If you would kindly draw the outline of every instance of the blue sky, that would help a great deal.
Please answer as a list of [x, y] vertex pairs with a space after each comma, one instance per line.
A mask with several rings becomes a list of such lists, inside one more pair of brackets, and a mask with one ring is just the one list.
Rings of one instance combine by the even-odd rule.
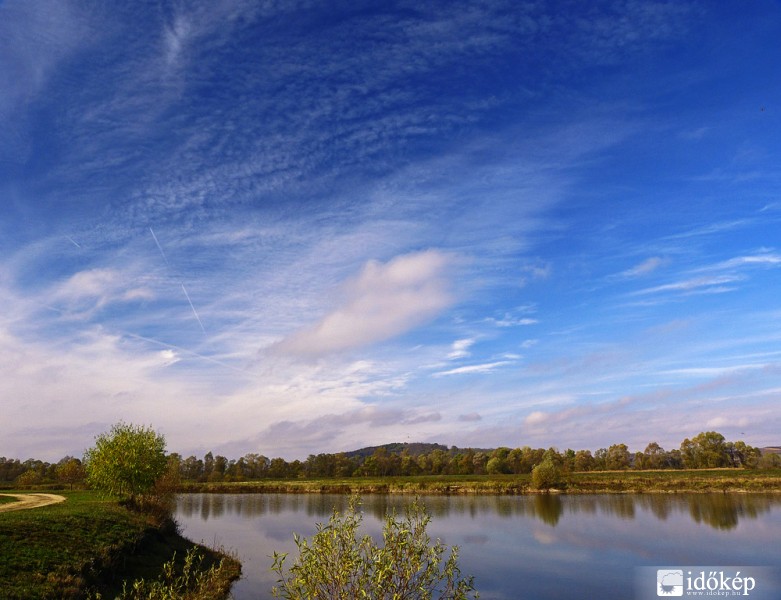
[[251, 451], [290, 459], [395, 441], [429, 441], [461, 446], [521, 446], [595, 449], [622, 442], [639, 451], [653, 440], [668, 449], [706, 429], [756, 445], [778, 444], [781, 427], [781, 159], [781, 8], [777, 2], [523, 2], [361, 3], [202, 1], [151, 4], [4, 0], [0, 13], [0, 455], [52, 459], [79, 454], [117, 420], [151, 425], [166, 435], [170, 451], [201, 454], [210, 450], [235, 458]]

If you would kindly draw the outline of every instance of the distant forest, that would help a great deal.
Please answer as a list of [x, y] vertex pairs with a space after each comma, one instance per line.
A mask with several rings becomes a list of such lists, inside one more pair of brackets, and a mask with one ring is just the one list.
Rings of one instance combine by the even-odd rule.
[[[305, 461], [270, 458], [253, 452], [235, 460], [208, 452], [203, 458], [185, 457], [175, 453], [169, 455], [171, 470], [184, 482], [233, 482], [266, 479], [377, 477], [432, 475], [482, 475], [527, 474], [545, 458], [550, 457], [562, 472], [622, 470], [725, 468], [781, 468], [781, 457], [775, 448], [761, 449], [747, 445], [742, 441], [731, 442], [718, 432], [703, 432], [690, 439], [685, 439], [677, 449], [666, 450], [655, 442], [649, 443], [643, 452], [631, 453], [625, 444], [616, 444], [595, 451], [568, 449], [562, 452], [554, 448], [506, 447], [491, 449], [460, 448], [428, 443], [397, 443], [365, 448], [350, 452], [310, 455]], [[80, 459], [67, 456], [55, 464], [32, 459], [24, 461], [0, 457], [0, 483], [27, 486], [49, 483], [74, 484], [84, 480], [83, 467]]]

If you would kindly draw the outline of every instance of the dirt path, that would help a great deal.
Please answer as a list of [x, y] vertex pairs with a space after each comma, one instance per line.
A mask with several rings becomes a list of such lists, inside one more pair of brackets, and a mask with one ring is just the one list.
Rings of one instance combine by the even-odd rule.
[[65, 497], [59, 495], [40, 493], [33, 494], [0, 494], [0, 495], [13, 497], [19, 500], [16, 502], [4, 504], [0, 504], [0, 513], [18, 510], [30, 509], [49, 505], [65, 501]]

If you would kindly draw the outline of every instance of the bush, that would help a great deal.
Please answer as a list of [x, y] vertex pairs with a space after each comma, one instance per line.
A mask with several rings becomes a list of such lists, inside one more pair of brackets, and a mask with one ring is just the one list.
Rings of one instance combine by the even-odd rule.
[[[195, 548], [187, 552], [181, 572], [177, 574], [175, 557], [163, 565], [163, 572], [159, 579], [152, 581], [138, 579], [129, 585], [125, 582], [122, 593], [113, 600], [212, 600], [227, 597], [233, 580], [238, 577], [238, 570], [224, 560], [206, 569], [203, 564], [205, 556]], [[104, 600], [100, 594], [90, 595], [89, 600]]]
[[560, 484], [561, 476], [560, 470], [551, 458], [547, 457], [532, 469], [532, 487], [538, 490], [547, 490], [556, 487]]
[[348, 509], [343, 516], [335, 510], [327, 525], [318, 524], [317, 532], [311, 540], [293, 535], [300, 554], [286, 575], [284, 570], [285, 554], [274, 553], [273, 569], [281, 577], [272, 591], [274, 596], [291, 600], [353, 600], [361, 598], [376, 600], [389, 600], [403, 598], [418, 600], [467, 600], [470, 596], [477, 598], [472, 577], [462, 578], [457, 563], [457, 547], [453, 547], [449, 557], [445, 559], [446, 546], [437, 540], [433, 545], [426, 531], [430, 518], [421, 503], [416, 499], [406, 510], [404, 519], [397, 521], [395, 513], [387, 514], [383, 529], [383, 546], [377, 545], [370, 536], [357, 537], [362, 517], [358, 510], [360, 503], [357, 498], [352, 498]]

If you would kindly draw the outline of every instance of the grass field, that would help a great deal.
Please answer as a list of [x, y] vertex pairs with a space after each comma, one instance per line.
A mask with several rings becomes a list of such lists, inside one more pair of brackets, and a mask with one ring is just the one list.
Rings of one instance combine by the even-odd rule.
[[[0, 598], [11, 600], [59, 599], [84, 598], [88, 589], [100, 591], [110, 599], [121, 589], [123, 580], [141, 578], [156, 578], [164, 562], [170, 559], [174, 553], [180, 558], [195, 545], [177, 534], [172, 526], [162, 527], [151, 520], [149, 516], [127, 510], [114, 500], [105, 499], [92, 492], [65, 492], [59, 492], [68, 499], [63, 503], [35, 509], [0, 514]], [[220, 557], [216, 553], [209, 551], [208, 566]], [[235, 568], [237, 575], [239, 567], [237, 562]]]
[[[248, 492], [271, 493], [354, 493], [362, 494], [383, 493], [428, 494], [514, 494], [533, 493], [530, 475], [475, 475], [455, 476], [440, 476], [389, 477], [329, 479], [265, 480], [247, 482], [195, 483], [183, 484], [179, 490], [183, 492], [214, 492], [237, 493]], [[781, 491], [781, 470], [710, 469], [698, 470], [625, 471], [571, 473], [563, 475], [559, 490], [569, 493], [678, 492], [751, 491], [760, 492]]]

